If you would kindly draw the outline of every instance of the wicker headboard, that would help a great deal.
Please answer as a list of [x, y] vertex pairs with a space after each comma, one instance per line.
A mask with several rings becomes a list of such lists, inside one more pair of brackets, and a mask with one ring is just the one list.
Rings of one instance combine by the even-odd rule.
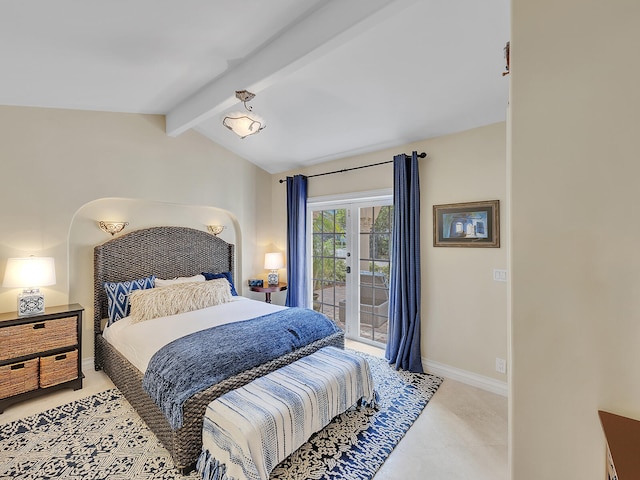
[[215, 236], [206, 232], [184, 227], [163, 226], [138, 230], [113, 239], [94, 248], [94, 333], [100, 333], [102, 320], [107, 317], [107, 299], [103, 284], [108, 281], [120, 282], [145, 277], [153, 274], [160, 278], [172, 278], [180, 276], [190, 276], [205, 272], [216, 273], [230, 271], [234, 275], [234, 246]]

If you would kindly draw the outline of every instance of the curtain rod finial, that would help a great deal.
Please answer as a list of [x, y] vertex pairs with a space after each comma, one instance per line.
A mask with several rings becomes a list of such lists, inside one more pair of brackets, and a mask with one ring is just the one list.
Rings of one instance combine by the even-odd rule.
[[[416, 156], [419, 158], [426, 158], [427, 156], [426, 152], [422, 152], [418, 154], [416, 151]], [[407, 157], [411, 157], [412, 155], [404, 153], [406, 154], [403, 154]]]

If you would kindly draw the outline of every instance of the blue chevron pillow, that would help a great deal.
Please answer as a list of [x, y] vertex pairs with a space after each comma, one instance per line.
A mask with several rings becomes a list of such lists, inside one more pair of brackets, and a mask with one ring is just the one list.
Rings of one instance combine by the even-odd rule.
[[135, 280], [122, 282], [105, 282], [104, 285], [108, 300], [108, 321], [107, 326], [111, 325], [115, 322], [129, 315], [130, 310], [129, 297], [129, 293], [135, 290], [140, 290], [154, 288], [155, 284], [155, 275], [148, 277]]

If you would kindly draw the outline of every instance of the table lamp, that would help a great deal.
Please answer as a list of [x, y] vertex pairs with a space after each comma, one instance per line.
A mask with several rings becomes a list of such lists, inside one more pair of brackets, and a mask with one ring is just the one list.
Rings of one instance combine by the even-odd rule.
[[39, 291], [39, 287], [46, 286], [55, 285], [56, 281], [54, 257], [38, 257], [33, 256], [21, 258], [8, 258], [4, 278], [2, 286], [6, 288], [23, 288], [23, 292], [17, 296], [17, 310], [19, 316], [23, 316], [32, 315], [45, 312], [44, 295]]
[[279, 269], [284, 267], [284, 258], [282, 252], [277, 252], [273, 253], [265, 253], [265, 261], [264, 268], [272, 271], [267, 275], [268, 285], [278, 285], [279, 281], [278, 270]]

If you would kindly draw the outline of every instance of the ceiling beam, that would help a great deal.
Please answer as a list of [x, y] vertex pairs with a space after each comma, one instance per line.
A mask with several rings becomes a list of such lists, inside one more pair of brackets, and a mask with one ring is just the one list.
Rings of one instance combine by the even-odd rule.
[[196, 126], [203, 121], [230, 108], [238, 102], [235, 96], [235, 90], [247, 89], [254, 93], [258, 93], [285, 77], [334, 49], [348, 42], [362, 32], [378, 24], [417, 0], [330, 0], [268, 42], [236, 65], [173, 108], [166, 116], [166, 133], [171, 136], [176, 136]]

